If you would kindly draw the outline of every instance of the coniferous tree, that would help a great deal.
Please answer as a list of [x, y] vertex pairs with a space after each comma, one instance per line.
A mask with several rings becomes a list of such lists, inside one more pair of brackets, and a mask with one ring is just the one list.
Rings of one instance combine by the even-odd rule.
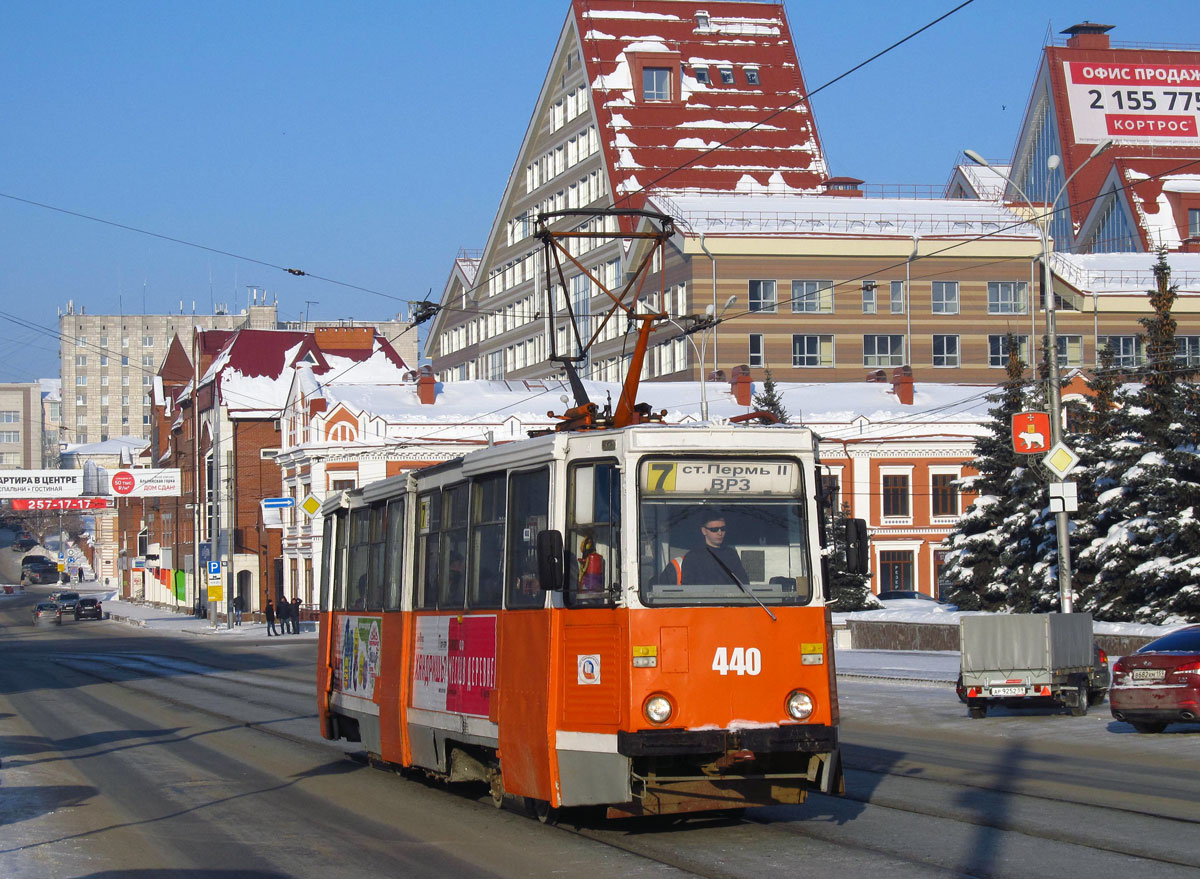
[[879, 608], [879, 603], [870, 596], [869, 574], [852, 574], [847, 568], [846, 526], [850, 515], [850, 508], [847, 503], [830, 512], [826, 546], [823, 552], [827, 562], [831, 598], [836, 599], [835, 611], [842, 612], [860, 610], [874, 606]]
[[1038, 513], [1045, 505], [1045, 484], [1029, 466], [1025, 456], [1015, 453], [1011, 440], [1012, 416], [1028, 407], [1031, 400], [1014, 336], [1008, 336], [1008, 358], [1005, 383], [998, 392], [988, 397], [992, 402], [990, 432], [976, 441], [976, 456], [972, 465], [978, 475], [963, 479], [959, 486], [979, 494], [947, 539], [950, 546], [943, 575], [949, 586], [947, 599], [965, 610], [1029, 609], [1034, 603], [1029, 584], [1040, 543], [1033, 528]]
[[1194, 385], [1179, 382], [1181, 375], [1188, 377], [1176, 362], [1175, 325], [1171, 312], [1177, 289], [1170, 284], [1170, 268], [1162, 249], [1154, 266], [1156, 289], [1149, 292], [1153, 315], [1141, 320], [1147, 362], [1139, 371], [1140, 387], [1122, 397], [1122, 409], [1113, 415], [1113, 428], [1099, 472], [1095, 536], [1081, 555], [1092, 578], [1085, 588], [1082, 607], [1101, 619], [1159, 623], [1170, 620], [1200, 619], [1200, 456], [1196, 451], [1200, 410]]
[[780, 423], [786, 423], [790, 419], [769, 369], [765, 371], [761, 393], [754, 395], [752, 402], [758, 410], [770, 412], [777, 417]]

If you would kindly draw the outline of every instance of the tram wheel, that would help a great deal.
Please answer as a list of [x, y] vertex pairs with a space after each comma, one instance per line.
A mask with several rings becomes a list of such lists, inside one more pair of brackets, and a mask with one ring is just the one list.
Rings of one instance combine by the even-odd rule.
[[548, 801], [532, 798], [526, 798], [527, 808], [540, 823], [552, 826], [557, 825], [559, 818], [559, 810], [552, 807]]

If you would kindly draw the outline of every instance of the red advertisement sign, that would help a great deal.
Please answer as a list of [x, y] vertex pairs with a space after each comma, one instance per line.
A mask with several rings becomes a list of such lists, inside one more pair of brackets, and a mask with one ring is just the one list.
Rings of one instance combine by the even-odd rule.
[[1012, 439], [1014, 451], [1020, 454], [1044, 454], [1049, 450], [1051, 441], [1050, 416], [1045, 412], [1022, 412], [1012, 415]]
[[13, 499], [11, 502], [13, 511], [75, 511], [104, 509], [111, 508], [114, 504], [113, 499], [100, 497], [83, 497], [75, 498]]
[[1108, 139], [1127, 144], [1181, 145], [1195, 146], [1200, 137], [1200, 65], [1160, 64], [1124, 64], [1097, 60], [1065, 62], [1064, 72], [1071, 123], [1076, 143], [1098, 143]]
[[1108, 133], [1115, 136], [1160, 137], [1186, 137], [1193, 138], [1197, 136], [1197, 118], [1186, 116], [1148, 115], [1139, 116], [1110, 114], [1105, 117]]
[[470, 616], [422, 616], [417, 619], [417, 636], [413, 688], [413, 707], [481, 716], [488, 716], [491, 693], [496, 683], [496, 618], [493, 614]]

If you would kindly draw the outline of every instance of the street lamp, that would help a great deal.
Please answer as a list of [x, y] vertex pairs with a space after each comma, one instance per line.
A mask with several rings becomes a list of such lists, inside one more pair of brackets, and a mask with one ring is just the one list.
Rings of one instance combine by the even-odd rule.
[[[1113, 145], [1112, 139], [1106, 139], [1097, 145], [1086, 159], [1067, 178], [1051, 200], [1049, 196], [1050, 177], [1047, 173], [1044, 191], [1043, 210], [1039, 213], [1031, 200], [1012, 178], [989, 164], [983, 157], [973, 150], [965, 150], [964, 155], [974, 163], [990, 169], [1009, 183], [1028, 207], [1038, 228], [1041, 241], [1039, 260], [1041, 266], [1046, 318], [1049, 372], [1047, 397], [1050, 411], [1051, 447], [1057, 446], [1062, 438], [1060, 373], [1058, 359], [1055, 307], [1052, 276], [1049, 260], [1050, 248], [1049, 223], [1055, 213], [1057, 203], [1073, 178], [1091, 161]], [[1071, 613], [1073, 608], [1068, 514], [1064, 508], [1055, 513], [1058, 556], [1058, 576], [1061, 613]], [[1057, 154], [1047, 158], [1047, 170], [1052, 172], [1060, 166], [1061, 160]], [[1066, 481], [1059, 476], [1058, 481]]]
[[704, 421], [708, 420], [707, 392], [707, 378], [704, 373], [707, 342], [707, 332], [702, 337], [702, 344], [698, 348], [691, 336], [698, 332], [713, 329], [715, 339], [715, 328], [721, 321], [725, 312], [730, 308], [737, 298], [736, 294], [729, 297], [719, 313], [714, 314], [714, 306], [710, 305], [706, 307], [704, 319], [697, 316], [688, 316], [692, 322], [690, 326], [685, 328], [671, 318], [667, 318], [668, 322], [680, 330], [682, 336], [687, 337], [693, 348], [699, 360], [700, 367], [701, 399], [701, 416]]

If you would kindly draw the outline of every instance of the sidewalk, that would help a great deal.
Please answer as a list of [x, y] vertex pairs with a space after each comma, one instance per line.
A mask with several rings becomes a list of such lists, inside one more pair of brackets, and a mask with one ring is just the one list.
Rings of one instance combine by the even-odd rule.
[[[101, 596], [104, 610], [110, 620], [155, 630], [156, 632], [195, 636], [210, 636], [264, 639], [269, 637], [266, 623], [252, 622], [247, 613], [242, 625], [227, 628], [225, 620], [219, 620], [215, 628], [211, 619], [198, 618], [184, 612], [176, 612], [173, 608], [134, 603]], [[285, 636], [290, 639], [311, 641], [317, 639], [316, 622], [304, 620], [299, 634]]]

